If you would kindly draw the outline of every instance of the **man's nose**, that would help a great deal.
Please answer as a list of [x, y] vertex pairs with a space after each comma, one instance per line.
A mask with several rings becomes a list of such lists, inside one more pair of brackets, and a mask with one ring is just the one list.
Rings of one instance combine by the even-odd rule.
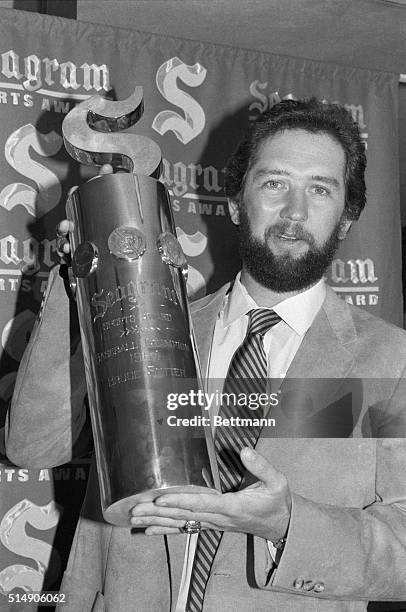
[[280, 214], [281, 218], [286, 219], [290, 219], [296, 221], [303, 221], [307, 220], [308, 216], [308, 207], [307, 198], [305, 192], [301, 189], [292, 189], [287, 193], [283, 208], [281, 209]]

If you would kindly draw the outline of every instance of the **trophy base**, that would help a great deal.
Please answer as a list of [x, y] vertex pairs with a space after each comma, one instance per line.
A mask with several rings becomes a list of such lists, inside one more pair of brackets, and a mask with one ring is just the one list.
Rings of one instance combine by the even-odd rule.
[[126, 527], [131, 526], [130, 519], [130, 513], [132, 508], [137, 504], [141, 502], [150, 502], [155, 500], [156, 498], [165, 494], [174, 493], [208, 493], [215, 494], [219, 492], [215, 489], [203, 486], [193, 485], [179, 485], [175, 486], [162, 487], [141, 492], [122, 499], [108, 506], [103, 511], [104, 519], [112, 525]]

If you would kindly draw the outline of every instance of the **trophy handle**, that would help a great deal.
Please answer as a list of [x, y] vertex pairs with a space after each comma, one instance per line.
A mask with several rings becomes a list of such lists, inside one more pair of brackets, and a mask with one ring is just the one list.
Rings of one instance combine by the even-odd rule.
[[104, 98], [99, 95], [95, 95], [79, 104], [67, 114], [62, 124], [62, 130], [65, 148], [71, 157], [77, 161], [86, 165], [100, 166], [104, 164], [110, 164], [117, 168], [121, 168], [129, 172], [158, 178], [160, 173], [161, 159], [161, 151], [159, 146], [150, 138], [140, 135], [127, 133], [123, 134], [114, 133], [124, 130], [138, 122], [143, 113], [143, 88], [138, 85], [127, 99], [120, 101], [111, 101]]

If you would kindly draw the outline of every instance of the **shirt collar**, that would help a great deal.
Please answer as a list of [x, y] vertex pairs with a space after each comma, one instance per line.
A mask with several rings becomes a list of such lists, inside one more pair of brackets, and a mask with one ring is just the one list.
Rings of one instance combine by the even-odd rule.
[[[272, 308], [290, 328], [291, 327], [298, 335], [303, 335], [310, 327], [324, 300], [326, 295], [326, 288], [324, 279], [323, 278], [314, 285], [302, 292], [296, 295], [283, 300]], [[224, 326], [228, 326], [236, 320], [258, 306], [254, 300], [248, 293], [245, 286], [240, 282], [240, 272], [236, 278], [231, 291], [226, 297], [226, 301], [223, 308], [222, 317]]]

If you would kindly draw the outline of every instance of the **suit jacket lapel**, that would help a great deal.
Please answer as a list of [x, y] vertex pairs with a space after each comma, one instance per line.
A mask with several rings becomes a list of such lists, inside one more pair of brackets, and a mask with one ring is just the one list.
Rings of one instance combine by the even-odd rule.
[[230, 285], [228, 284], [219, 289], [218, 291], [208, 298], [204, 298], [191, 304], [191, 312], [195, 337], [198, 351], [202, 376], [206, 378], [214, 329], [217, 318], [223, 304], [224, 298], [228, 290]]
[[327, 286], [327, 295], [323, 305], [305, 336], [280, 388], [279, 402], [277, 406], [270, 409], [269, 417], [275, 418], [276, 428], [262, 431], [262, 437], [348, 437], [352, 435], [354, 424], [357, 417], [354, 411], [360, 404], [360, 381], [348, 377], [353, 365], [357, 336], [350, 308]]
[[326, 298], [312, 325], [306, 334], [300, 347], [287, 372], [287, 378], [344, 378], [352, 367], [354, 360], [354, 352], [357, 339], [357, 335], [350, 309], [344, 301], [337, 297], [333, 290], [327, 286]]

